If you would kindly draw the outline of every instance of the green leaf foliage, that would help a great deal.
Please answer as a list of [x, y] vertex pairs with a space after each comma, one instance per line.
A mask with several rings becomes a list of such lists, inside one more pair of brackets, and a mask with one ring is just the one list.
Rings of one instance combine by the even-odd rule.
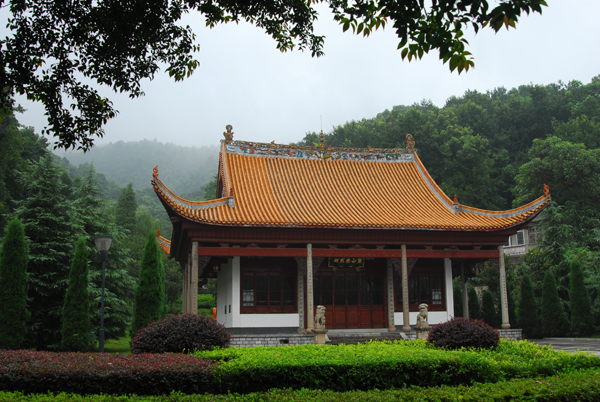
[[19, 349], [23, 344], [27, 330], [26, 323], [29, 317], [27, 306], [28, 277], [27, 273], [28, 253], [28, 246], [25, 238], [23, 225], [18, 218], [14, 218], [8, 225], [0, 251], [0, 349]]
[[88, 281], [88, 251], [85, 237], [78, 240], [73, 260], [69, 277], [69, 284], [65, 298], [62, 321], [62, 335], [61, 350], [72, 351], [86, 352], [90, 347], [90, 317], [89, 304]]
[[570, 276], [571, 282], [570, 294], [571, 308], [571, 320], [573, 333], [577, 336], [590, 336], [594, 331], [592, 312], [590, 298], [584, 283], [584, 278], [580, 262], [576, 259], [574, 259], [571, 264], [571, 272]]
[[521, 299], [519, 305], [518, 321], [522, 329], [523, 335], [526, 338], [537, 338], [540, 336], [538, 307], [529, 275], [524, 275], [521, 282]]
[[555, 277], [551, 270], [548, 270], [544, 277], [542, 296], [541, 316], [542, 328], [542, 335], [546, 337], [564, 337], [570, 334], [570, 325], [558, 295], [556, 284]]
[[137, 288], [135, 292], [135, 299], [134, 306], [135, 310], [131, 330], [132, 335], [137, 334], [139, 330], [162, 317], [164, 306], [164, 273], [160, 272], [162, 265], [159, 255], [159, 249], [157, 243], [155, 234], [151, 232], [148, 236], [144, 250], [141, 265], [139, 279]]

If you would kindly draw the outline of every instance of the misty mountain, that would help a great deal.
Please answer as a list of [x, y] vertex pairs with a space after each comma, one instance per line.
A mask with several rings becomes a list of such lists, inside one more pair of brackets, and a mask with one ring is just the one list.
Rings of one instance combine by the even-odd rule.
[[94, 146], [90, 152], [54, 150], [55, 155], [68, 159], [70, 163], [76, 166], [87, 163], [93, 163], [97, 171], [103, 173], [109, 181], [113, 181], [120, 187], [125, 187], [130, 181], [136, 190], [142, 190], [149, 187], [154, 166], [158, 166], [159, 177], [166, 186], [177, 194], [195, 193], [201, 190], [204, 185], [212, 179], [217, 172], [219, 151], [218, 146], [186, 147], [168, 143], [167, 144], [156, 141], [143, 140], [135, 142], [125, 142], [121, 141], [100, 146]]

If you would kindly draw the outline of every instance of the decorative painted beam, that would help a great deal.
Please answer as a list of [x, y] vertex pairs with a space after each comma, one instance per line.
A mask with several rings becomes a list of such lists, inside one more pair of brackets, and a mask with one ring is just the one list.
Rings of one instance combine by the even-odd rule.
[[[255, 257], [259, 256], [268, 257], [307, 257], [307, 252], [305, 248], [244, 248], [222, 247], [198, 247], [198, 256], [227, 257], [239, 256], [248, 257]], [[407, 252], [407, 258], [447, 258], [480, 259], [499, 258], [499, 254], [498, 250], [409, 250]], [[365, 258], [402, 258], [402, 250], [390, 249], [317, 249], [313, 248], [313, 258], [318, 257], [358, 257]]]

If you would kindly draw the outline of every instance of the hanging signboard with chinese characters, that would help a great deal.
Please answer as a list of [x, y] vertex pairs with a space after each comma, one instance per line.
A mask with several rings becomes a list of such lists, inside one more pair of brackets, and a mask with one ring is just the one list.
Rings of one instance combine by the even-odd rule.
[[357, 271], [360, 271], [360, 269], [364, 268], [365, 258], [359, 257], [328, 257], [328, 267], [332, 268], [333, 271], [337, 271], [340, 268], [353, 268]]

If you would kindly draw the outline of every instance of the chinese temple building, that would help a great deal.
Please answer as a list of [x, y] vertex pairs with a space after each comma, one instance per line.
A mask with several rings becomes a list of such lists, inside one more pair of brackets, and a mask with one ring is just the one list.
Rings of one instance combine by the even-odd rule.
[[325, 306], [327, 329], [385, 328], [395, 332], [397, 326], [407, 333], [416, 322], [419, 304], [429, 305], [429, 323], [434, 325], [454, 317], [452, 282], [453, 274], [464, 276], [475, 263], [490, 260], [498, 271], [501, 287], [502, 328], [509, 328], [503, 246], [509, 237], [526, 226], [550, 201], [549, 191], [529, 204], [508, 211], [489, 211], [466, 206], [448, 197], [432, 179], [415, 151], [413, 137], [408, 133], [404, 149], [357, 149], [325, 148], [321, 135], [320, 147], [306, 147], [234, 141], [230, 125], [221, 146], [216, 199], [209, 201], [188, 201], [171, 192], [159, 179], [155, 167], [152, 185], [174, 224], [171, 241], [157, 234], [160, 247], [184, 267], [184, 313], [197, 313], [198, 283], [205, 278], [218, 277], [218, 321], [237, 333], [311, 333], [317, 304]]

